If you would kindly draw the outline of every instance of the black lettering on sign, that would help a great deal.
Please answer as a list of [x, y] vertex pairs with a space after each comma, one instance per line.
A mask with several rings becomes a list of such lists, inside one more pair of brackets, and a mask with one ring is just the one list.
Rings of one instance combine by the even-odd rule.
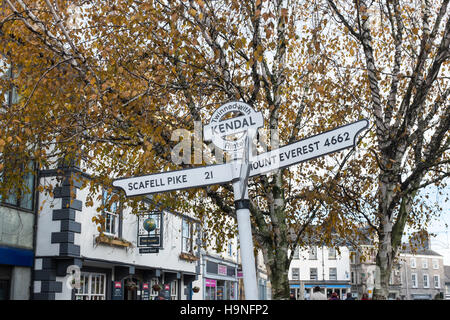
[[203, 172], [205, 173], [205, 179], [213, 179], [213, 173], [212, 171]]
[[327, 138], [324, 144], [324, 146], [329, 147], [327, 146], [338, 144], [336, 143], [341, 143], [344, 141], [348, 141], [350, 140], [349, 133], [347, 132], [342, 133], [344, 134], [340, 134], [336, 136], [332, 136], [330, 140], [330, 138]]
[[176, 184], [185, 183], [187, 182], [187, 178], [186, 174], [182, 175], [179, 175], [171, 177], [167, 177], [167, 183], [168, 185], [172, 185]]

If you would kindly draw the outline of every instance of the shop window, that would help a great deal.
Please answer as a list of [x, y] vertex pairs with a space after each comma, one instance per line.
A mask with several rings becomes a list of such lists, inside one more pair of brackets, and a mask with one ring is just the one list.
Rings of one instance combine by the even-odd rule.
[[209, 279], [205, 279], [205, 300], [215, 300], [216, 298], [216, 280]]
[[80, 289], [76, 289], [75, 298], [77, 300], [105, 300], [106, 290], [106, 274], [82, 273], [80, 277], [80, 283], [81, 285]]
[[177, 300], [178, 298], [178, 282], [179, 281], [175, 280], [171, 282], [170, 288], [170, 292], [171, 300]]

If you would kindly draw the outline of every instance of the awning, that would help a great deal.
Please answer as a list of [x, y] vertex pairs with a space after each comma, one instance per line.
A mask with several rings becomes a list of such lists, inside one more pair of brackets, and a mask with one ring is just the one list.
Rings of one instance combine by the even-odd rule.
[[33, 263], [33, 250], [29, 250], [17, 248], [9, 247], [0, 247], [0, 264], [20, 266], [27, 267], [32, 267]]
[[[340, 284], [334, 284], [336, 285], [330, 284], [324, 284], [316, 285], [306, 284], [305, 283], [304, 288], [313, 288], [317, 286], [321, 287], [322, 288], [349, 288], [352, 286], [349, 284], [344, 284], [346, 285]], [[298, 284], [290, 284], [290, 288], [300, 288], [300, 285]]]

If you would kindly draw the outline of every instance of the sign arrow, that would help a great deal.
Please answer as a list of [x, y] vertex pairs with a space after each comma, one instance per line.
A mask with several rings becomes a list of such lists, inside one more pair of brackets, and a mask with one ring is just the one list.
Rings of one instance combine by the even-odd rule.
[[190, 188], [201, 187], [216, 184], [220, 185], [226, 183], [231, 182], [237, 174], [232, 171], [236, 171], [231, 162], [229, 163], [205, 166], [187, 169], [166, 172], [120, 179], [113, 181], [113, 186], [118, 187], [124, 190], [127, 196], [134, 196], [157, 193]]
[[252, 177], [267, 173], [273, 170], [280, 169], [345, 149], [356, 146], [356, 139], [358, 134], [362, 131], [367, 128], [369, 124], [368, 120], [364, 119], [359, 121], [346, 125], [337, 128], [311, 137], [306, 138], [265, 153], [253, 157], [250, 161], [250, 177]]

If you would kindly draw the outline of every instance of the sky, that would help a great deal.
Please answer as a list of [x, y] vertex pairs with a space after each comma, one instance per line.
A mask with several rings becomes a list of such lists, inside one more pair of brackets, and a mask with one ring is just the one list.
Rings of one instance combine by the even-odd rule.
[[432, 222], [428, 230], [431, 233], [436, 233], [435, 237], [431, 239], [431, 249], [440, 254], [444, 256], [444, 265], [450, 265], [450, 201], [447, 202], [443, 201], [447, 198], [450, 198], [450, 185], [444, 190], [443, 195], [438, 195], [437, 191], [435, 187], [429, 186], [422, 191], [423, 194], [428, 193], [430, 202], [438, 202], [442, 208], [442, 212], [440, 217]]

